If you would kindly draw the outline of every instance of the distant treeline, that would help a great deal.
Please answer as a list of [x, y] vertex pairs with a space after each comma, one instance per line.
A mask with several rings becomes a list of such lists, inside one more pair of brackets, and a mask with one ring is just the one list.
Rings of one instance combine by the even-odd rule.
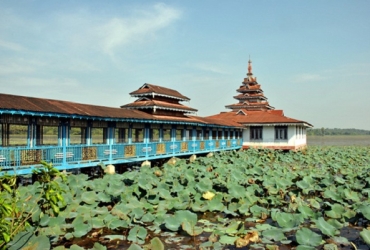
[[307, 134], [308, 136], [313, 135], [317, 136], [336, 135], [370, 135], [370, 131], [368, 130], [364, 130], [351, 128], [347, 129], [333, 128], [316, 128], [312, 129], [307, 129]]

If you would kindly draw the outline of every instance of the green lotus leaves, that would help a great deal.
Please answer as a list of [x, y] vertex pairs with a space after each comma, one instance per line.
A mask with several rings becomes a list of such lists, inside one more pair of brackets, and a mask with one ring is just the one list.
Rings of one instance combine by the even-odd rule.
[[229, 194], [234, 198], [240, 198], [245, 196], [246, 191], [244, 187], [240, 185], [235, 182], [233, 182], [229, 185], [228, 190]]
[[329, 217], [336, 219], [337, 219], [341, 218], [344, 212], [345, 212], [345, 208], [341, 205], [339, 204], [335, 204], [331, 206], [331, 210], [330, 211], [326, 211], [325, 214]]
[[207, 203], [206, 203], [208, 207], [209, 211], [223, 211], [225, 207], [223, 203], [223, 198], [222, 194], [216, 194], [213, 198], [212, 200], [207, 201]]
[[45, 235], [43, 235], [35, 236], [33, 232], [21, 232], [16, 235], [12, 241], [8, 243], [8, 248], [9, 250], [28, 249], [50, 249], [51, 246], [49, 238]]
[[195, 186], [200, 193], [202, 193], [212, 190], [212, 186], [213, 184], [212, 180], [211, 180], [208, 178], [203, 178], [198, 181], [198, 182]]
[[361, 238], [363, 239], [366, 244], [370, 246], [370, 230], [367, 229], [363, 229], [360, 233]]
[[181, 226], [182, 226], [183, 230], [187, 232], [188, 232], [189, 235], [197, 235], [201, 233], [202, 231], [200, 228], [196, 227], [197, 221], [197, 215], [187, 210], [178, 210], [180, 211], [176, 211], [174, 215], [170, 215], [165, 218], [165, 227], [172, 231], [178, 231]]
[[281, 229], [276, 228], [273, 228], [262, 231], [262, 235], [263, 237], [269, 240], [274, 240], [272, 241], [278, 242], [283, 240], [287, 238], [286, 237]]
[[309, 206], [305, 205], [300, 205], [302, 206], [298, 206], [298, 210], [302, 215], [304, 219], [313, 218], [315, 218], [316, 214], [314, 212]]
[[222, 235], [221, 237], [220, 235], [219, 243], [227, 245], [234, 245], [234, 242], [240, 237], [236, 236]]
[[[32, 222], [38, 225], [38, 235], [59, 235], [70, 241], [77, 237], [84, 237], [93, 229], [127, 230], [130, 239], [123, 239], [133, 242], [129, 249], [148, 249], [157, 244], [159, 249], [163, 249], [164, 245], [158, 238], [150, 242], [146, 241], [148, 229], [161, 236], [163, 230], [174, 231], [164, 243], [169, 244], [178, 243], [186, 237], [194, 237], [205, 232], [215, 236], [211, 240], [202, 239], [199, 245], [211, 249], [222, 249], [227, 245], [234, 245], [235, 240], [246, 233], [245, 224], [254, 223], [248, 230], [258, 230], [261, 242], [248, 245], [252, 248], [263, 249], [288, 244], [287, 235], [291, 236], [297, 229], [295, 237], [299, 245], [296, 249], [313, 249], [317, 247], [334, 250], [336, 246], [350, 244], [346, 238], [339, 236], [340, 230], [348, 225], [348, 221], [365, 225], [370, 218], [369, 190], [370, 178], [368, 149], [334, 148], [335, 147], [321, 148], [310, 147], [304, 151], [284, 153], [277, 151], [250, 149], [246, 151], [214, 153], [212, 158], [201, 157], [189, 164], [186, 160], [176, 159], [176, 165], [166, 164], [160, 167], [143, 167], [121, 174], [105, 175], [101, 178], [89, 180], [87, 175], [71, 175], [67, 177], [67, 183], [60, 182], [60, 186], [66, 190], [64, 198], [67, 205], [57, 217], [49, 217], [36, 208], [32, 214]], [[37, 197], [40, 193], [40, 184], [36, 183], [26, 188], [20, 186], [19, 191], [23, 198], [16, 204], [24, 210], [31, 210], [38, 201]], [[366, 243], [370, 235], [365, 228], [361, 233], [362, 240]], [[216, 195], [208, 199], [201, 197], [208, 191]], [[198, 215], [204, 213], [206, 217], [198, 222]], [[182, 234], [182, 239], [175, 235]], [[22, 202], [27, 198], [28, 203]], [[241, 221], [242, 215], [246, 220]], [[322, 237], [328, 242], [323, 242]]]
[[93, 204], [97, 200], [97, 196], [95, 191], [86, 191], [82, 193], [81, 198], [82, 201], [88, 204]]
[[276, 215], [276, 220], [281, 228], [292, 228], [296, 227], [302, 223], [304, 218], [303, 217], [301, 214], [295, 214], [280, 212], [279, 211]]
[[105, 227], [106, 226], [104, 222], [104, 219], [99, 217], [95, 217], [91, 219], [92, 227], [92, 228], [96, 229]]
[[143, 227], [137, 225], [133, 227], [129, 232], [127, 239], [128, 240], [134, 243], [141, 244], [143, 244], [147, 235], [147, 230]]
[[89, 232], [91, 231], [92, 227], [88, 222], [85, 222], [83, 217], [79, 216], [75, 218], [72, 223], [74, 231], [73, 233], [74, 237], [79, 238], [85, 235]]
[[358, 207], [358, 211], [367, 219], [370, 220], [370, 205], [368, 202], [367, 204], [363, 204]]
[[307, 228], [302, 228], [296, 232], [296, 239], [299, 244], [302, 245], [314, 247], [321, 245], [322, 238], [321, 235], [317, 234], [309, 229]]
[[316, 220], [316, 227], [320, 229], [322, 233], [328, 236], [333, 236], [338, 234], [339, 233], [337, 229], [333, 226], [327, 222], [325, 221], [323, 217], [320, 217], [320, 218]]
[[338, 195], [338, 190], [334, 190], [326, 189], [324, 192], [323, 196], [324, 198], [328, 198], [338, 202], [342, 201], [342, 199], [340, 195], [339, 193]]

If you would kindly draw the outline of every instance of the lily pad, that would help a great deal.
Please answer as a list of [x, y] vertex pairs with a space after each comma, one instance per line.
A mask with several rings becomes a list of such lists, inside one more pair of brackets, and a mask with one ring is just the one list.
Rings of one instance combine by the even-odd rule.
[[363, 239], [366, 244], [370, 246], [370, 230], [367, 229], [363, 229], [360, 233], [361, 238]]
[[322, 240], [322, 239], [321, 235], [319, 235], [307, 228], [302, 228], [296, 232], [296, 236], [297, 242], [301, 245], [311, 246], [315, 247], [320, 245]]
[[147, 230], [143, 227], [135, 225], [129, 232], [129, 236], [128, 234], [127, 240], [134, 242], [132, 243], [143, 244], [145, 241], [145, 239], [147, 235]]
[[339, 234], [339, 231], [333, 226], [327, 222], [325, 221], [323, 217], [321, 217], [317, 220], [316, 221], [316, 227], [320, 229], [322, 233], [328, 236], [333, 236]]

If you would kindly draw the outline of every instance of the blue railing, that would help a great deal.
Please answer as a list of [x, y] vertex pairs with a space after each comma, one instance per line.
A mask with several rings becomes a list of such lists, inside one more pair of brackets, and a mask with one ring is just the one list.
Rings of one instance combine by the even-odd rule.
[[100, 162], [107, 164], [117, 164], [164, 158], [168, 157], [203, 153], [226, 150], [238, 149], [242, 147], [242, 139], [224, 140], [204, 140], [182, 141], [171, 141], [127, 144], [127, 143], [107, 145], [105, 144], [83, 145], [73, 145], [64, 147], [60, 146], [39, 146], [31, 148], [27, 147], [0, 147], [0, 175], [7, 171], [10, 174], [27, 174], [32, 173], [33, 168], [40, 166], [40, 161], [51, 162], [57, 168], [61, 170], [95, 166]]

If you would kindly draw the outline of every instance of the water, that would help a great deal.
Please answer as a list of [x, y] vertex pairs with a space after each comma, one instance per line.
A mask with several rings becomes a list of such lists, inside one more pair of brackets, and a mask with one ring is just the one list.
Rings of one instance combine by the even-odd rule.
[[308, 146], [370, 146], [370, 135], [340, 135], [336, 136], [307, 136], [307, 142]]

